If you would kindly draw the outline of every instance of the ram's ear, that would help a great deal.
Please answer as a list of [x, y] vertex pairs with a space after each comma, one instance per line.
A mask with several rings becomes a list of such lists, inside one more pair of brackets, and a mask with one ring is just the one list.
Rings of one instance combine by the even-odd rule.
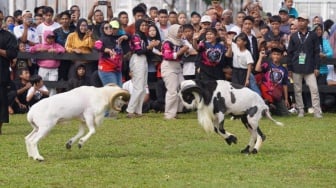
[[195, 99], [196, 95], [198, 95], [200, 101], [197, 101], [200, 103], [203, 97], [202, 95], [202, 91], [201, 88], [196, 85], [188, 85], [182, 88], [181, 89], [180, 94], [181, 92], [181, 96], [183, 100], [184, 101], [189, 104], [191, 104], [194, 99]]

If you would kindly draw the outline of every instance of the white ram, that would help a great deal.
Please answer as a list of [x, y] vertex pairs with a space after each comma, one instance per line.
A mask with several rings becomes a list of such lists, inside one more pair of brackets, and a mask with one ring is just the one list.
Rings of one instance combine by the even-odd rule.
[[[107, 111], [120, 111], [120, 106], [116, 105], [128, 100], [130, 95], [130, 94], [116, 85], [111, 84], [107, 86], [99, 88], [91, 86], [84, 86], [76, 88], [67, 92], [61, 93], [42, 100], [31, 107], [27, 115], [27, 119], [33, 128], [32, 132], [25, 137], [26, 148], [29, 156], [36, 160], [42, 161], [45, 159], [39, 154], [38, 147], [38, 143], [41, 138], [45, 137], [50, 130], [58, 123], [75, 119], [79, 119], [81, 122], [78, 133], [67, 142], [66, 148], [70, 149], [73, 143], [80, 139], [78, 143], [80, 149], [93, 133], [95, 133], [95, 128], [101, 124]], [[84, 136], [85, 131], [85, 125], [89, 128], [89, 132]]]

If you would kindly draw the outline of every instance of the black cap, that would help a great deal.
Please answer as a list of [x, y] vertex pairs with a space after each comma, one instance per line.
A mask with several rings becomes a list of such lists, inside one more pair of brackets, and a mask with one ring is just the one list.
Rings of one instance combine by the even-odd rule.
[[191, 13], [191, 17], [194, 17], [192, 16], [196, 15], [201, 18], [201, 16], [198, 12], [194, 11]]

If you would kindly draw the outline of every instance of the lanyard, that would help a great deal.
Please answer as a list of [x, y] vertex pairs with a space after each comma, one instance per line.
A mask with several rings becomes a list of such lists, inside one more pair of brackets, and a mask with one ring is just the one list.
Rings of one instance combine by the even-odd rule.
[[303, 44], [308, 37], [309, 36], [309, 32], [308, 32], [303, 41], [302, 41], [300, 33], [298, 31], [298, 38], [300, 39], [300, 43]]

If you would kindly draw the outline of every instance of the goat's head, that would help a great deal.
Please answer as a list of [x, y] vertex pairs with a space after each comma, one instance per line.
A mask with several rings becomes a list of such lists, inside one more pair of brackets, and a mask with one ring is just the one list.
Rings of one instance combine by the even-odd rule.
[[126, 90], [122, 89], [119, 89], [117, 90], [112, 93], [111, 100], [111, 106], [113, 110], [117, 111], [121, 111], [122, 104], [123, 106], [128, 100], [129, 102], [130, 97], [130, 93]]
[[179, 95], [181, 99], [184, 106], [189, 109], [193, 109], [197, 108], [200, 103], [201, 103], [203, 98], [202, 89], [198, 86], [196, 82], [192, 80], [185, 80], [180, 84], [180, 88]]

